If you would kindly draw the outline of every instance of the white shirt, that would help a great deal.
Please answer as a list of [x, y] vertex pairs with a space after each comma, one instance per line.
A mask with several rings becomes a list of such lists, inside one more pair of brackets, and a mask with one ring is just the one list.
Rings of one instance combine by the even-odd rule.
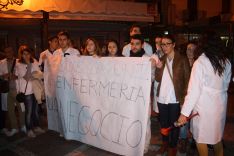
[[[15, 66], [15, 71], [16, 69], [15, 73], [18, 77], [18, 79], [16, 81], [16, 88], [18, 93], [20, 92], [24, 93], [25, 91], [27, 81], [23, 78], [27, 71], [27, 64], [22, 63], [18, 62], [17, 62]], [[33, 94], [32, 82], [30, 81], [29, 80], [27, 87], [25, 95], [28, 95]], [[37, 61], [34, 58], [34, 62], [32, 63], [31, 72], [36, 71], [40, 71], [40, 69]]]
[[56, 50], [54, 53], [54, 55], [58, 55], [62, 56], [66, 53], [69, 53], [71, 55], [78, 55], [76, 56], [80, 55], [80, 52], [78, 50], [71, 47], [69, 47], [64, 53], [61, 48]]
[[[158, 100], [159, 103], [165, 104], [174, 103], [178, 103], [178, 101], [176, 99], [174, 87], [173, 83], [170, 77], [169, 72], [166, 66], [167, 65], [165, 65], [162, 78], [161, 83], [159, 95]], [[173, 76], [172, 68], [173, 60], [169, 61], [167, 58], [166, 62], [167, 61], [171, 75]]]
[[[144, 41], [143, 48], [145, 50], [145, 54], [148, 56], [151, 56], [153, 53], [152, 47], [149, 43], [145, 42]], [[123, 56], [128, 57], [130, 56], [131, 46], [130, 42], [129, 44], [125, 45], [123, 49], [122, 54]]]
[[[0, 76], [4, 75], [8, 73], [8, 70], [7, 59], [2, 59], [4, 60], [0, 60]], [[2, 105], [2, 107], [0, 109], [1, 110], [7, 111], [7, 97], [8, 93], [0, 93], [1, 99], [1, 101], [0, 101]]]
[[4, 60], [0, 60], [0, 75], [4, 75], [8, 73], [7, 60], [8, 59], [2, 59]]
[[[52, 54], [48, 49], [44, 51], [40, 54], [39, 63], [40, 66], [43, 62], [42, 57], [44, 54], [45, 54], [47, 58], [50, 57], [60, 54], [58, 53], [60, 52], [56, 53], [55, 54], [56, 49]], [[45, 62], [44, 61], [44, 63], [45, 63]]]

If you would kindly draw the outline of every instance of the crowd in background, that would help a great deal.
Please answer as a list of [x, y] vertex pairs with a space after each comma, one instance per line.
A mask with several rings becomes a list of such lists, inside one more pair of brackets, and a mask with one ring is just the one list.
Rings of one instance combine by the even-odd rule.
[[[161, 129], [165, 129], [173, 125], [176, 121], [179, 126], [174, 128], [167, 134], [161, 132], [163, 143], [161, 148], [155, 152], [158, 155], [166, 153], [170, 156], [176, 155], [178, 142], [180, 143], [179, 149], [182, 153], [186, 152], [186, 145], [189, 139], [194, 138], [199, 154], [203, 156], [208, 156], [207, 144], [214, 145], [215, 152], [219, 155], [223, 155], [222, 141], [221, 143], [226, 118], [227, 96], [227, 90], [231, 77], [231, 64], [228, 58], [226, 49], [224, 44], [218, 35], [211, 31], [204, 33], [199, 41], [191, 41], [182, 44], [178, 43], [174, 35], [159, 35], [155, 36], [155, 45], [152, 47], [149, 43], [145, 42], [141, 32], [141, 28], [137, 25], [133, 25], [130, 30], [130, 43], [121, 48], [116, 40], [110, 39], [104, 47], [100, 48], [97, 40], [91, 37], [86, 39], [83, 46], [78, 49], [74, 48], [68, 32], [64, 31], [60, 32], [55, 36], [51, 36], [48, 40], [49, 45], [48, 49], [42, 52], [38, 60], [33, 57], [33, 51], [26, 45], [21, 45], [18, 50], [18, 56], [14, 56], [13, 47], [7, 45], [4, 49], [5, 59], [1, 60], [0, 64], [1, 92], [1, 118], [0, 124], [1, 132], [10, 137], [21, 131], [29, 137], [36, 137], [36, 133], [43, 133], [46, 131], [40, 127], [40, 116], [46, 116], [46, 108], [45, 95], [43, 83], [43, 75], [44, 67], [48, 65], [47, 59], [56, 55], [63, 57], [70, 55], [79, 56], [108, 57], [147, 57], [151, 61], [152, 69], [152, 93], [153, 97], [150, 105], [158, 117]], [[151, 135], [151, 125], [150, 120], [151, 112], [149, 112], [148, 119], [145, 146], [145, 154], [149, 150]], [[199, 113], [191, 120], [194, 122], [188, 122], [188, 117], [195, 113]], [[22, 101], [18, 99], [20, 92], [25, 95]], [[208, 128], [205, 124], [208, 119], [212, 120]], [[8, 88], [6, 91], [4, 86], [7, 82]], [[7, 120], [9, 124], [5, 124]], [[218, 129], [215, 131], [211, 130]]]

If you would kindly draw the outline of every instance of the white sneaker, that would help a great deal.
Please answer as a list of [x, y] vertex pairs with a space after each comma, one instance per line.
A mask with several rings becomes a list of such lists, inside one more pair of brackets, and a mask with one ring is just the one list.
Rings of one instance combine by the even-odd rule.
[[44, 130], [39, 127], [37, 127], [33, 130], [37, 133], [45, 133], [45, 130]]
[[16, 134], [17, 132], [18, 134], [18, 130], [16, 129], [11, 129], [11, 131], [6, 134], [9, 138], [10, 137]]
[[21, 132], [27, 133], [26, 126], [22, 126], [21, 128]]
[[27, 134], [27, 136], [31, 138], [35, 138], [36, 136], [32, 130], [29, 130]]

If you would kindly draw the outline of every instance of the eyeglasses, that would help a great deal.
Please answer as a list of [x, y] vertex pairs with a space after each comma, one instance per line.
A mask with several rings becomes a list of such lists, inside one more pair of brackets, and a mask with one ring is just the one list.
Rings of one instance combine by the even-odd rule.
[[174, 44], [172, 42], [170, 43], [162, 43], [161, 46], [163, 47], [167, 47], [172, 44]]

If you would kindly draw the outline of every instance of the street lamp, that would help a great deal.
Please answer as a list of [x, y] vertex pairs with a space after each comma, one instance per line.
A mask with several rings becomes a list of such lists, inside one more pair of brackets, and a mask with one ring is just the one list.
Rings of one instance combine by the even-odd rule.
[[24, 1], [22, 0], [0, 0], [0, 11], [3, 9], [7, 9], [8, 7], [8, 5], [12, 5], [17, 4], [18, 5], [22, 5]]

